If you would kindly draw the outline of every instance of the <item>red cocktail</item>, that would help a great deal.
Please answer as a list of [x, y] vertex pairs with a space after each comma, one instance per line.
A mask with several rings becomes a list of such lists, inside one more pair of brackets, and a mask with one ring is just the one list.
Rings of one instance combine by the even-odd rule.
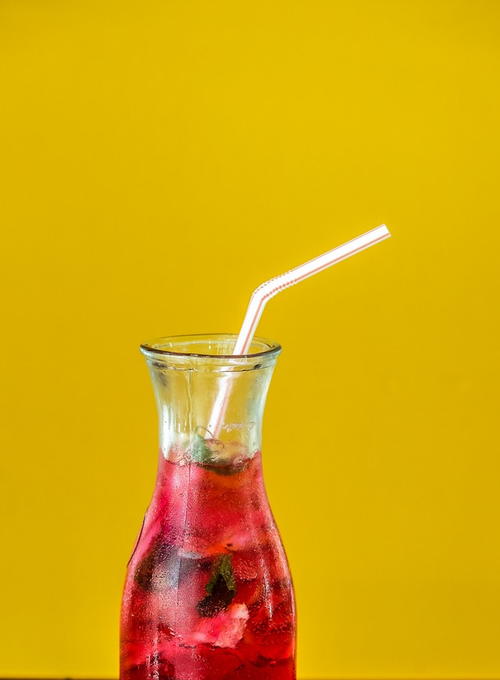
[[[272, 356], [245, 364], [233, 377], [232, 393], [233, 405], [227, 410], [233, 424], [225, 429], [237, 439], [213, 439], [178, 431], [196, 409], [191, 398], [182, 401], [187, 381], [192, 389], [193, 376], [183, 369], [180, 358], [150, 362], [162, 420], [167, 422], [160, 435], [162, 445], [156, 487], [135, 549], [129, 564], [123, 600], [121, 631], [121, 680], [295, 680], [295, 620], [293, 590], [286, 558], [264, 489], [260, 451], [251, 446], [260, 438], [260, 417], [267, 385], [276, 356]], [[220, 380], [211, 367], [197, 376], [206, 396], [207, 382]], [[170, 372], [172, 360], [181, 363]], [[206, 399], [205, 410], [209, 413], [211, 401]], [[213, 384], [214, 393], [221, 385]]]

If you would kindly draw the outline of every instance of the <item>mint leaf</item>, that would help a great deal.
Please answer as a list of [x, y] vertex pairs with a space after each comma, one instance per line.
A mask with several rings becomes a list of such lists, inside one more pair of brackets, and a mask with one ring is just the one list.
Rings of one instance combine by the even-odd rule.
[[194, 440], [191, 447], [191, 457], [194, 462], [201, 463], [209, 462], [212, 458], [212, 451], [208, 447], [205, 442], [204, 438], [198, 434], [194, 434]]
[[224, 581], [228, 590], [236, 592], [236, 588], [232, 563], [232, 554], [223, 554], [218, 560], [214, 568], [210, 579], [206, 587], [207, 594], [212, 594], [218, 578], [222, 578]]
[[231, 554], [224, 554], [218, 558], [213, 567], [210, 579], [206, 586], [207, 596], [198, 603], [197, 608], [200, 615], [204, 617], [212, 617], [221, 611], [226, 609], [233, 599], [236, 593], [236, 587]]
[[239, 459], [235, 465], [234, 463], [235, 455], [231, 453], [231, 442], [225, 444], [221, 441], [214, 439], [204, 439], [202, 435], [194, 433], [190, 449], [190, 457], [193, 462], [204, 466], [209, 470], [221, 475], [231, 475], [244, 469], [248, 463], [248, 458]]

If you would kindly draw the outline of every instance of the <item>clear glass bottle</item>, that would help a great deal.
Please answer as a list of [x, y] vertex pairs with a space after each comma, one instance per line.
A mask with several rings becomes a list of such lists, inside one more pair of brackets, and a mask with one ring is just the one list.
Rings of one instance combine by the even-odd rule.
[[[128, 567], [122, 605], [121, 630], [121, 680], [295, 680], [295, 613], [293, 588], [285, 554], [268, 502], [263, 482], [261, 460], [261, 427], [266, 395], [280, 346], [262, 339], [255, 339], [247, 356], [230, 356], [236, 337], [231, 335], [203, 335], [163, 338], [141, 346], [151, 373], [159, 413], [160, 453], [156, 487]], [[213, 407], [221, 393], [227, 394], [218, 432], [207, 429], [213, 418]]]

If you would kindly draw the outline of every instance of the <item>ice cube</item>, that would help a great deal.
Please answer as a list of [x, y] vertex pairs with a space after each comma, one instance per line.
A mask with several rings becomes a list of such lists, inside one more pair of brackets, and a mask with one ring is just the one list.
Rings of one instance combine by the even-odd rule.
[[234, 648], [242, 638], [249, 616], [248, 607], [244, 604], [232, 604], [224, 611], [220, 612], [212, 618], [201, 618], [192, 633], [183, 636], [183, 642], [190, 644], [208, 644], [224, 648]]

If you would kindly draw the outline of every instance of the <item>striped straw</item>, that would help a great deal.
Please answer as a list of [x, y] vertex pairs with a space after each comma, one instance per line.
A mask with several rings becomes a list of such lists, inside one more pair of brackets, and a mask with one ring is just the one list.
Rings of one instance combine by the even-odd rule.
[[[252, 294], [242, 326], [233, 350], [235, 356], [248, 353], [255, 331], [267, 302], [281, 291], [343, 260], [388, 238], [391, 234], [385, 225], [381, 225], [346, 243], [284, 273], [273, 278], [258, 286]], [[225, 380], [215, 400], [207, 430], [215, 437], [218, 436], [226, 411], [230, 389], [228, 381]]]

